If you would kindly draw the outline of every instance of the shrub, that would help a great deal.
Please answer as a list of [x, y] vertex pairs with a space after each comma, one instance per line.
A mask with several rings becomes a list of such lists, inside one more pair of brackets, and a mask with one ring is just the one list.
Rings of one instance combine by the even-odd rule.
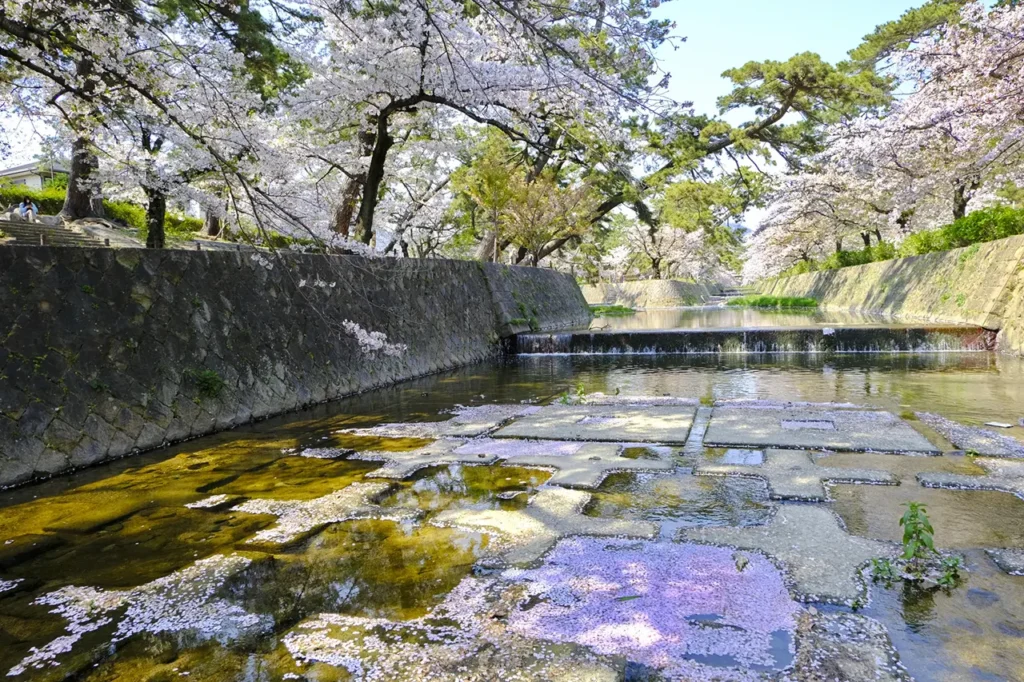
[[902, 257], [920, 255], [934, 252], [947, 250], [953, 247], [949, 245], [947, 237], [941, 229], [915, 233], [907, 237], [900, 246], [898, 254]]
[[0, 185], [0, 206], [7, 207], [17, 206], [25, 197], [29, 197], [37, 206], [41, 214], [48, 215], [55, 215], [62, 210], [66, 191], [60, 188], [51, 187], [40, 190], [34, 190], [22, 185]]
[[141, 206], [127, 202], [105, 200], [103, 203], [106, 214], [109, 219], [143, 231], [146, 226], [146, 210]]
[[950, 244], [950, 248], [964, 247], [977, 243], [996, 240], [1024, 233], [1024, 210], [1006, 206], [996, 206], [972, 212], [941, 229]]

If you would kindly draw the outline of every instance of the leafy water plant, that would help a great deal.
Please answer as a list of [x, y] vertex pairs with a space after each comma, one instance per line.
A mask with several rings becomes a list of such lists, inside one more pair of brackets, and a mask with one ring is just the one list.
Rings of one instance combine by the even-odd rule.
[[627, 316], [635, 314], [637, 311], [626, 306], [616, 305], [591, 305], [591, 312], [597, 317], [620, 316]]
[[899, 559], [895, 561], [885, 558], [873, 559], [871, 568], [873, 580], [883, 582], [888, 586], [898, 579], [916, 583], [921, 582], [932, 583], [940, 587], [949, 588], [957, 586], [962, 581], [963, 562], [959, 556], [939, 554], [934, 545], [934, 530], [923, 503], [909, 502], [903, 515], [899, 520], [899, 524], [903, 529], [903, 552]]
[[574, 393], [570, 394], [568, 391], [564, 391], [559, 397], [559, 403], [563, 405], [581, 405], [586, 403], [587, 399], [587, 394], [584, 383], [580, 382], [575, 385]]
[[780, 308], [815, 308], [819, 305], [815, 299], [806, 297], [796, 297], [753, 295], [734, 298], [728, 301], [727, 305], [735, 307]]
[[931, 555], [935, 553], [934, 544], [934, 530], [927, 515], [927, 511], [923, 503], [910, 502], [905, 505], [907, 509], [898, 524], [903, 528], [903, 558], [909, 562], [912, 568], [918, 568], [921, 563]]

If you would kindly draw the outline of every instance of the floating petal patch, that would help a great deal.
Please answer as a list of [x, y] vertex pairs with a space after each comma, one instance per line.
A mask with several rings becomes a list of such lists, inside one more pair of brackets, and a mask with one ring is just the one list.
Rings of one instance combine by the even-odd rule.
[[6, 580], [0, 579], [0, 593], [3, 593], [12, 590], [19, 585], [22, 581], [22, 579]]
[[267, 632], [273, 625], [268, 617], [254, 615], [213, 595], [226, 580], [248, 566], [252, 560], [238, 555], [217, 555], [200, 561], [173, 574], [128, 591], [110, 591], [89, 587], [69, 586], [40, 597], [33, 603], [52, 607], [49, 611], [67, 620], [66, 635], [57, 638], [41, 648], [32, 648], [30, 654], [8, 672], [9, 677], [19, 675], [29, 670], [60, 666], [56, 657], [72, 650], [73, 646], [86, 634], [107, 626], [115, 628], [110, 643], [116, 643], [142, 633], [154, 634], [187, 632], [200, 641], [214, 639], [223, 643], [249, 632]]
[[252, 538], [251, 543], [288, 544], [302, 539], [330, 524], [362, 518], [378, 518], [397, 521], [418, 519], [419, 512], [395, 508], [385, 509], [378, 504], [379, 499], [391, 490], [391, 485], [386, 483], [356, 483], [323, 497], [305, 501], [276, 500], [264, 499], [250, 500], [234, 508], [234, 511], [256, 514], [267, 514], [279, 517], [278, 523], [273, 527], [259, 532]]
[[218, 494], [185, 505], [185, 507], [193, 509], [208, 509], [215, 508], [226, 503], [232, 499], [229, 495], [223, 494]]
[[573, 538], [560, 541], [539, 569], [509, 569], [502, 577], [523, 584], [528, 596], [523, 606], [509, 615], [509, 628], [523, 636], [586, 645], [601, 654], [626, 656], [631, 661], [662, 671], [670, 679], [731, 679], [720, 670], [714, 676], [707, 671], [715, 665], [734, 669], [737, 677], [745, 674], [739, 668], [765, 671], [785, 668], [793, 657], [793, 636], [800, 607], [789, 597], [781, 574], [763, 555], [747, 554], [741, 570], [733, 550], [689, 544], [640, 542], [589, 538]]

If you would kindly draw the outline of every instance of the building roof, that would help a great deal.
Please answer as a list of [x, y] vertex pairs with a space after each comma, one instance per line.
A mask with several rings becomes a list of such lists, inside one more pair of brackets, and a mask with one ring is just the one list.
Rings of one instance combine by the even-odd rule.
[[0, 170], [0, 177], [4, 177], [31, 174], [47, 175], [51, 173], [68, 174], [69, 170], [61, 164], [37, 161], [19, 165]]

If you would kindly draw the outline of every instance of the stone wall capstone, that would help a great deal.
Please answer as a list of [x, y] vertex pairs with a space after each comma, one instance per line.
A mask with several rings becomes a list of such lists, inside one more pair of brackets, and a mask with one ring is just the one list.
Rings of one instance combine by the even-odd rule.
[[[208, 433], [407, 379], [483, 360], [496, 354], [502, 337], [526, 327], [549, 329], [587, 324], [590, 313], [573, 278], [555, 271], [446, 260], [372, 259], [284, 253], [275, 255], [220, 251], [7, 247], [0, 250], [0, 486], [12, 485]], [[407, 348], [403, 353], [365, 352], [342, 324], [348, 320]]]

